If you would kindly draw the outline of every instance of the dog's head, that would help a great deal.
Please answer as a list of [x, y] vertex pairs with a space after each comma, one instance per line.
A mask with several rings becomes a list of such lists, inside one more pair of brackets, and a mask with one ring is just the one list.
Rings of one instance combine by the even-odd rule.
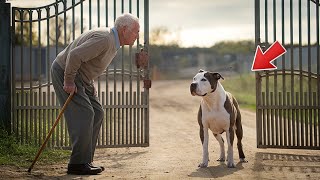
[[214, 92], [216, 89], [219, 78], [224, 79], [219, 73], [213, 72], [203, 71], [205, 70], [200, 69], [198, 73], [194, 76], [193, 81], [190, 86], [190, 91], [193, 96], [205, 96], [209, 93]]

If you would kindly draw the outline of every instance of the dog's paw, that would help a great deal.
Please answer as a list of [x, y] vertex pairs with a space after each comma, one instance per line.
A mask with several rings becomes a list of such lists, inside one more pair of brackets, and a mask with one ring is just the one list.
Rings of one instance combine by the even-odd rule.
[[204, 163], [201, 163], [197, 166], [200, 168], [204, 168], [208, 166], [208, 162]]
[[225, 158], [220, 157], [220, 158], [216, 160], [220, 162], [225, 162]]
[[235, 168], [235, 164], [232, 162], [228, 162], [227, 165], [228, 168]]
[[240, 158], [240, 162], [243, 163], [247, 163], [248, 161], [244, 158]]

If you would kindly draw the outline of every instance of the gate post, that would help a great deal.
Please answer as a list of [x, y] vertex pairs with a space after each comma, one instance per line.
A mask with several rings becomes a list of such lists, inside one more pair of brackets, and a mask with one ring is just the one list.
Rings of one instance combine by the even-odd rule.
[[10, 18], [11, 12], [10, 14], [11, 4], [6, 2], [6, 0], [0, 0], [0, 126], [2, 126], [6, 129], [8, 133], [11, 133], [11, 77], [11, 31], [10, 22], [11, 16]]
[[[259, 73], [260, 72], [255, 72], [256, 84], [256, 132], [257, 144], [257, 148], [260, 148], [260, 146], [262, 143], [262, 139], [261, 134], [262, 130], [261, 123], [262, 112], [260, 108], [259, 110], [259, 107], [261, 103], [260, 101], [261, 97], [260, 98], [261, 90], [261, 77]], [[256, 48], [259, 44], [260, 46], [260, 0], [255, 0], [255, 11], [254, 9], [255, 17], [255, 46]]]

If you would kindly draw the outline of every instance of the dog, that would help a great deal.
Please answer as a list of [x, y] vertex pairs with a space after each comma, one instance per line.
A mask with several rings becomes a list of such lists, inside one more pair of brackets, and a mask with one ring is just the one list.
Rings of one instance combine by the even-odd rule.
[[227, 168], [233, 168], [235, 167], [233, 155], [233, 146], [234, 136], [236, 133], [237, 139], [237, 145], [239, 154], [240, 162], [247, 162], [244, 155], [242, 145], [243, 129], [242, 131], [241, 115], [238, 104], [237, 100], [233, 97], [231, 93], [225, 91], [219, 80], [224, 78], [218, 73], [205, 71], [200, 69], [198, 73], [194, 77], [192, 82], [190, 86], [190, 91], [192, 96], [198, 96], [202, 97], [202, 99], [198, 113], [198, 121], [200, 128], [200, 137], [202, 144], [203, 150], [203, 154], [202, 163], [200, 163], [198, 167], [202, 168], [208, 166], [209, 157], [208, 148], [208, 140], [209, 138], [208, 131], [209, 128], [219, 143], [220, 147], [220, 158], [216, 161], [225, 162], [225, 156], [224, 141], [221, 135], [224, 132], [226, 132], [226, 137], [228, 146], [227, 155]]

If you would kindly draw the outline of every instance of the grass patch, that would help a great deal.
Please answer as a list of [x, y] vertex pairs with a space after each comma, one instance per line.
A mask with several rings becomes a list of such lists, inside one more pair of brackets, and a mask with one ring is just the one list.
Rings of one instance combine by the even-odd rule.
[[233, 94], [236, 98], [239, 104], [240, 108], [246, 109], [251, 111], [255, 111], [256, 109], [256, 91], [255, 93], [256, 87], [255, 74], [243, 74], [239, 76], [225, 77], [226, 81], [222, 80], [220, 81], [223, 86], [225, 90]]
[[[12, 165], [27, 168], [30, 166], [35, 157], [35, 156], [39, 149], [40, 148], [32, 145], [22, 145], [17, 142], [14, 136], [10, 135], [4, 130], [0, 127], [0, 164], [3, 165]], [[45, 148], [38, 159], [38, 160], [35, 165], [49, 164], [53, 164], [66, 161], [69, 157], [70, 156], [70, 152], [69, 150], [65, 150], [49, 149]]]

